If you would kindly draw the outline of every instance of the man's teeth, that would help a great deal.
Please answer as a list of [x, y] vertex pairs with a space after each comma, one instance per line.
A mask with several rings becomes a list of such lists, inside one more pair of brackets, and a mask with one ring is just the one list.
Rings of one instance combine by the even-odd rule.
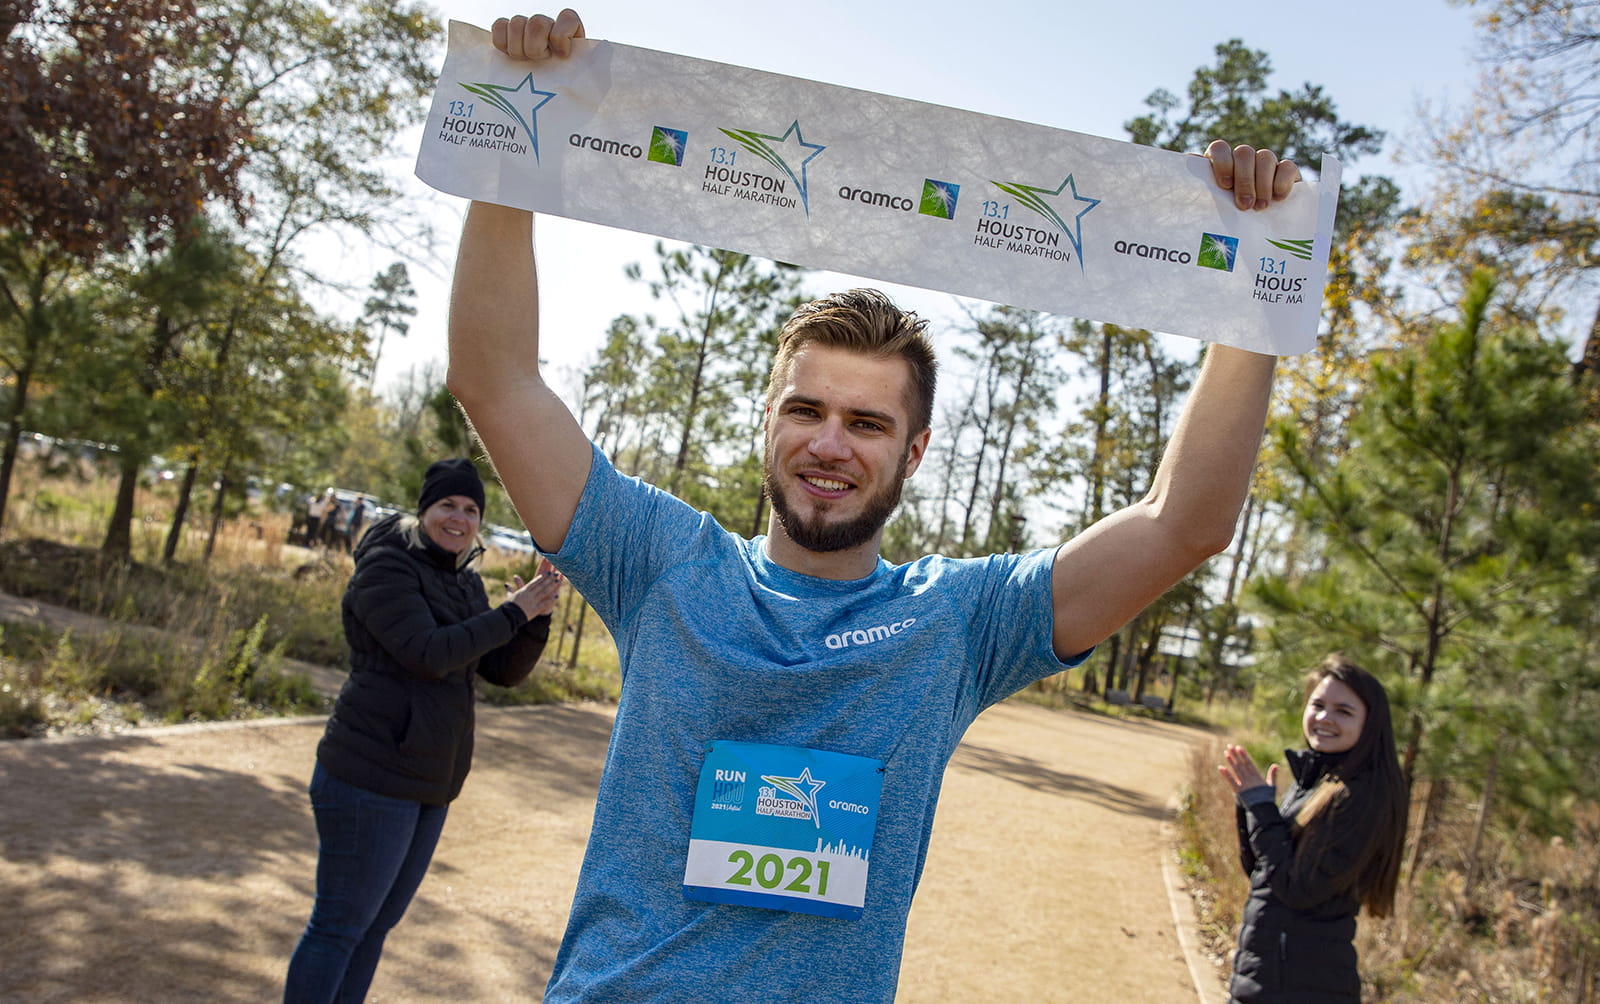
[[809, 477], [805, 479], [815, 486], [824, 490], [835, 491], [841, 491], [846, 489], [850, 486], [846, 483], [829, 479]]

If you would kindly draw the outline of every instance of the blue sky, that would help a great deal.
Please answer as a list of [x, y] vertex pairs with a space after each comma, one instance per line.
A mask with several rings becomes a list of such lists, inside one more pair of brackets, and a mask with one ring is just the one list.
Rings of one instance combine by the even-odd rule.
[[[1144, 97], [1160, 86], [1181, 94], [1197, 67], [1212, 63], [1216, 44], [1235, 37], [1271, 56], [1274, 88], [1296, 89], [1306, 82], [1322, 85], [1345, 120], [1384, 129], [1390, 136], [1384, 154], [1346, 167], [1347, 179], [1363, 173], [1388, 173], [1419, 196], [1427, 175], [1390, 160], [1415, 134], [1419, 104], [1466, 103], [1477, 72], [1472, 60], [1474, 10], [1435, 0], [1352, 0], [1323, 6], [1287, 0], [1248, 15], [1243, 7], [1174, 0], [1075, 3], [1005, 0], [963, 6], [943, 0], [820, 0], [807, 4], [611, 0], [579, 9], [590, 36], [1110, 137], [1125, 138], [1123, 123], [1145, 111]], [[544, 353], [558, 379], [584, 365], [615, 315], [649, 309], [648, 295], [621, 276], [624, 264], [641, 260], [649, 270], [654, 238], [547, 218], [540, 223], [545, 313]], [[438, 222], [441, 258], [428, 269], [411, 266], [419, 311], [407, 338], [388, 340], [377, 378], [381, 387], [412, 366], [444, 357], [445, 298], [463, 202], [413, 183], [417, 201]], [[338, 256], [344, 279], [362, 286], [395, 258], [385, 249], [338, 247], [309, 264], [321, 269]], [[435, 4], [442, 16], [487, 26], [500, 14], [518, 12], [483, 0]], [[936, 316], [953, 316], [955, 303], [949, 295], [886, 286], [907, 305]], [[818, 292], [857, 282], [824, 274], [810, 284]], [[407, 136], [398, 165], [408, 172], [416, 140]], [[350, 303], [333, 308], [353, 317], [367, 293], [361, 288]]]

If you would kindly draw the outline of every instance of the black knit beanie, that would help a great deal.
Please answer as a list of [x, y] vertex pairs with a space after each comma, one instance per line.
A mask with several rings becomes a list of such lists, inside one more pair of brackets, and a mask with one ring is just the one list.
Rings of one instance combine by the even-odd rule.
[[464, 457], [433, 462], [427, 469], [418, 498], [417, 511], [418, 516], [440, 499], [456, 495], [468, 497], [476, 503], [481, 514], [485, 506], [485, 493], [482, 481], [473, 463]]

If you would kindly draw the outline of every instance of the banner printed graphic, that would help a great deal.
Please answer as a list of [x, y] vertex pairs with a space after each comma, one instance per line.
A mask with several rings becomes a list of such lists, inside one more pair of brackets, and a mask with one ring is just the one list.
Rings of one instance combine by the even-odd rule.
[[580, 41], [572, 59], [514, 62], [492, 48], [489, 31], [452, 21], [448, 53], [425, 128], [416, 173], [428, 185], [451, 194], [849, 274], [1065, 315], [1167, 332], [1282, 356], [1311, 350], [1315, 343], [1340, 177], [1339, 161], [1325, 155], [1319, 176], [1265, 212], [1240, 212], [1214, 184], [1201, 157], [609, 42]]

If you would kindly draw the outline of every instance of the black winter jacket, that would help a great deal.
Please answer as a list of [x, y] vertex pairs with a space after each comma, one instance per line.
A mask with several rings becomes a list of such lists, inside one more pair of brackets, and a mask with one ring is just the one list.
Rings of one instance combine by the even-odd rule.
[[513, 686], [528, 676], [547, 643], [549, 616], [528, 619], [519, 607], [508, 601], [491, 610], [480, 576], [469, 569], [457, 570], [455, 557], [421, 534], [421, 547], [411, 547], [398, 527], [401, 516], [391, 516], [370, 528], [355, 552], [355, 569], [342, 599], [342, 621], [350, 653], [350, 670], [316, 753], [321, 766], [342, 780], [380, 795], [445, 806], [459, 794], [471, 764], [474, 736], [474, 673], [502, 686]]
[[1374, 848], [1370, 822], [1375, 799], [1367, 772], [1343, 779], [1347, 793], [1324, 808], [1302, 842], [1291, 834], [1290, 824], [1324, 776], [1338, 776], [1343, 754], [1324, 754], [1308, 751], [1285, 751], [1295, 782], [1279, 808], [1269, 800], [1237, 811], [1241, 861], [1252, 886], [1244, 910], [1230, 986], [1231, 1000], [1248, 1004], [1346, 1004], [1360, 1001], [1360, 984], [1354, 940], [1360, 897], [1354, 881]]

